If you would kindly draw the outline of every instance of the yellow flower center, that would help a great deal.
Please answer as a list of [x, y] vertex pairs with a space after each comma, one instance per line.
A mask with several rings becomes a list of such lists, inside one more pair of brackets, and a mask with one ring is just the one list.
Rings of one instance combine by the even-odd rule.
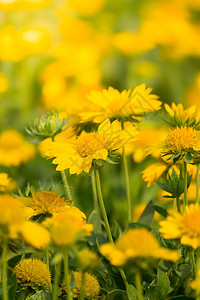
[[23, 143], [24, 142], [21, 134], [13, 130], [8, 130], [4, 132], [3, 132], [0, 137], [0, 147], [6, 150], [6, 149], [10, 150], [12, 149], [16, 149], [16, 148], [21, 146]]
[[87, 157], [87, 156], [92, 154], [101, 149], [105, 148], [105, 144], [107, 140], [103, 135], [97, 132], [95, 133], [88, 133], [82, 136], [78, 137], [77, 141], [76, 150], [82, 158], [83, 157]]
[[184, 232], [190, 236], [191, 237], [200, 237], [200, 212], [198, 209], [197, 211], [193, 211], [189, 213], [184, 215], [183, 220], [183, 228]]

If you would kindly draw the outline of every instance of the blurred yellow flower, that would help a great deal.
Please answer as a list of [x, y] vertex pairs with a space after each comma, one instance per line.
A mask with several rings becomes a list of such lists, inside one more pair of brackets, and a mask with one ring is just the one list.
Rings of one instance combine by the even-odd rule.
[[21, 11], [29, 9], [31, 10], [36, 9], [42, 9], [47, 6], [53, 1], [51, 0], [8, 0], [0, 0], [0, 10], [7, 12], [12, 11]]
[[51, 274], [48, 266], [40, 260], [36, 259], [28, 258], [30, 259], [23, 259], [16, 264], [13, 270], [13, 273], [16, 274], [17, 282], [23, 285], [35, 287], [36, 286], [46, 286], [50, 284], [51, 280]]
[[7, 173], [0, 173], [0, 191], [5, 191], [8, 187], [11, 181], [11, 178], [9, 178]]
[[90, 133], [82, 132], [81, 135], [66, 143], [62, 142], [57, 142], [51, 143], [47, 149], [47, 154], [51, 157], [57, 157], [53, 160], [53, 164], [58, 164], [57, 169], [59, 171], [69, 169], [71, 175], [75, 173], [80, 174], [82, 171], [89, 172], [91, 168], [93, 160], [97, 160], [100, 159], [105, 161], [108, 156], [110, 151], [118, 149], [132, 140], [136, 140], [138, 132], [134, 126], [130, 126], [124, 130], [121, 129], [121, 124], [117, 120], [111, 123], [108, 119], [101, 123], [98, 128], [98, 131]]
[[8, 90], [9, 86], [9, 82], [4, 73], [2, 72], [0, 72], [0, 93], [3, 93]]
[[[99, 295], [100, 293], [100, 288], [101, 288], [96, 276], [86, 272], [84, 275], [85, 276], [84, 293], [87, 298], [93, 299]], [[76, 272], [76, 270], [73, 274], [76, 284], [76, 287], [72, 289], [73, 297], [76, 298], [80, 295], [81, 289], [82, 277], [82, 273], [80, 272]], [[66, 287], [65, 284], [65, 280], [63, 280], [63, 282], [62, 289], [67, 293]], [[69, 276], [69, 280], [71, 283], [71, 273]]]
[[142, 171], [141, 170], [142, 178], [145, 182], [147, 185], [147, 187], [152, 186], [150, 185], [155, 184], [155, 180], [156, 182], [170, 166], [170, 165], [164, 162], [165, 161], [161, 161], [152, 164], [146, 168]]
[[35, 149], [33, 145], [27, 143], [24, 139], [23, 135], [19, 132], [13, 129], [12, 129], [5, 130], [0, 133], [0, 165], [9, 166], [18, 166], [23, 163], [25, 163], [35, 156]]
[[74, 211], [67, 210], [67, 211], [60, 213], [54, 215], [53, 217], [49, 218], [43, 223], [45, 227], [49, 228], [51, 235], [52, 240], [56, 245], [61, 246], [67, 246], [74, 243], [77, 239], [90, 235], [92, 230], [93, 230], [93, 225], [91, 224], [87, 224], [85, 219], [73, 212]]
[[194, 280], [191, 282], [190, 281], [190, 285], [192, 289], [200, 291], [200, 269], [198, 269], [197, 273], [198, 271], [198, 277]]
[[86, 270], [93, 269], [97, 267], [99, 263], [98, 261], [98, 257], [96, 253], [91, 251], [87, 249], [84, 249], [78, 252], [78, 258], [80, 266], [80, 267], [82, 270]]
[[174, 250], [170, 250], [160, 246], [158, 241], [153, 234], [146, 229], [142, 228], [138, 229], [130, 229], [125, 233], [117, 240], [115, 244], [107, 243], [100, 246], [100, 250], [101, 254], [105, 256], [110, 260], [112, 264], [118, 266], [123, 265], [127, 262], [132, 259], [144, 258], [148, 259], [149, 258], [169, 260], [173, 261], [177, 261], [179, 257], [178, 251]]
[[158, 96], [151, 94], [152, 88], [146, 88], [145, 84], [141, 84], [134, 88], [131, 94], [131, 90], [124, 90], [121, 92], [109, 86], [108, 90], [105, 89], [101, 92], [97, 91], [93, 91], [88, 95], [88, 99], [92, 102], [99, 106], [100, 111], [84, 113], [80, 114], [83, 121], [92, 121], [97, 123], [101, 122], [107, 118], [112, 119], [117, 119], [122, 120], [128, 118], [133, 118], [139, 114], [156, 111], [160, 109], [161, 101], [158, 101]]
[[67, 8], [81, 15], [86, 16], [91, 16], [97, 13], [103, 8], [105, 0], [95, 0], [97, 1], [89, 0], [85, 0], [84, 2], [80, 0], [68, 0], [67, 3]]
[[200, 245], [200, 208], [195, 204], [191, 204], [190, 206], [186, 206], [186, 210], [184, 214], [182, 215], [179, 213], [174, 211], [170, 211], [168, 216], [166, 220], [160, 222], [160, 224], [161, 228], [159, 230], [165, 239], [179, 239], [180, 237], [181, 244], [182, 244], [190, 246], [195, 249], [199, 247]]

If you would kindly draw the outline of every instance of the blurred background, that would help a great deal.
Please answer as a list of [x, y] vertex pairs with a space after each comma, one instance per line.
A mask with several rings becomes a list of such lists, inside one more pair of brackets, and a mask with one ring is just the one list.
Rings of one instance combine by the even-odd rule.
[[[37, 145], [26, 143], [29, 139], [24, 128], [29, 126], [31, 120], [53, 109], [65, 112], [78, 122], [79, 113], [90, 110], [86, 95], [92, 90], [101, 90], [110, 86], [120, 90], [127, 89], [133, 89], [136, 85], [144, 83], [149, 87], [153, 88], [153, 93], [158, 95], [161, 101], [167, 103], [183, 103], [186, 108], [194, 104], [200, 107], [200, 0], [117, 0], [13, 0], [0, 0], [0, 172], [6, 172], [13, 181], [12, 190], [16, 192], [19, 187], [24, 192], [28, 183], [38, 189], [53, 189], [59, 193], [64, 193], [61, 182], [60, 174], [55, 172], [55, 166], [41, 155]], [[102, 171], [102, 182], [108, 213], [111, 218], [122, 220], [126, 213], [124, 202], [126, 197], [124, 177], [122, 167], [118, 165], [105, 165]], [[129, 165], [131, 180], [132, 196], [135, 204], [144, 204], [154, 197], [158, 188], [154, 185], [147, 188], [143, 181], [140, 172], [152, 162], [152, 157], [142, 158], [135, 149], [142, 151], [144, 145], [138, 144], [129, 155]], [[83, 174], [79, 176], [74, 175], [70, 177], [70, 184], [75, 204], [79, 206], [88, 216], [91, 211], [93, 203], [90, 179], [88, 175]], [[160, 117], [154, 116], [154, 121], [159, 127]], [[151, 143], [151, 139], [147, 139], [145, 143]]]

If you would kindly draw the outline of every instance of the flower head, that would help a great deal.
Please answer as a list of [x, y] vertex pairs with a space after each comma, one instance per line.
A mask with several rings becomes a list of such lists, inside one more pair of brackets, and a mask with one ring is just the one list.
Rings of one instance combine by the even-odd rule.
[[46, 152], [48, 156], [52, 157], [56, 157], [53, 161], [54, 164], [58, 164], [57, 170], [61, 171], [62, 170], [69, 169], [70, 173], [73, 174], [75, 173], [80, 174], [82, 171], [89, 172], [91, 168], [93, 160], [101, 160], [105, 161], [110, 153], [121, 147], [130, 141], [136, 139], [138, 132], [136, 128], [132, 125], [122, 130], [120, 124], [117, 120], [111, 123], [107, 118], [103, 123], [99, 125], [97, 132], [93, 132], [89, 133], [83, 132], [80, 136], [72, 138], [68, 143], [62, 142], [57, 142], [51, 143], [48, 147]]
[[190, 283], [190, 285], [192, 289], [200, 291], [200, 269], [198, 269], [197, 273], [198, 271], [198, 277]]
[[[86, 272], [84, 276], [85, 276], [85, 282], [84, 289], [84, 293], [87, 298], [92, 298], [92, 299], [100, 294], [100, 285], [96, 277], [96, 276]], [[73, 273], [76, 284], [76, 287], [72, 289], [73, 297], [77, 299], [80, 294], [81, 290], [82, 276], [82, 272], [76, 272], [76, 271]], [[67, 292], [66, 290], [65, 281], [63, 281], [63, 287], [62, 287], [65, 292]], [[69, 275], [69, 279], [71, 282], [71, 275]]]
[[0, 173], [0, 191], [6, 191], [4, 190], [9, 189], [9, 186], [11, 182], [11, 178], [9, 178], [7, 173]]
[[78, 259], [80, 264], [81, 269], [85, 270], [92, 269], [96, 267], [97, 267], [98, 263], [98, 258], [97, 254], [87, 249], [82, 249], [84, 250], [79, 251], [78, 255]]
[[124, 121], [138, 119], [138, 115], [141, 115], [145, 113], [150, 112], [156, 111], [160, 109], [161, 103], [156, 95], [150, 94], [152, 90], [151, 88], [146, 88], [145, 84], [141, 84], [134, 89], [131, 94], [131, 90], [125, 90], [120, 93], [119, 91], [111, 87], [106, 90], [105, 89], [101, 92], [97, 91], [93, 91], [88, 95], [88, 99], [100, 107], [100, 111], [96, 112], [82, 113], [81, 116], [83, 121], [88, 121], [92, 120], [94, 122], [99, 123], [103, 121], [107, 118], [114, 120], [116, 119]]
[[49, 267], [40, 260], [36, 259], [32, 259], [31, 258], [27, 259], [24, 259], [17, 263], [13, 270], [13, 273], [16, 274], [17, 282], [23, 285], [28, 286], [34, 287], [37, 286], [37, 287], [42, 286], [46, 286], [50, 284], [51, 278]]
[[35, 148], [30, 144], [26, 143], [21, 133], [13, 129], [14, 130], [6, 130], [0, 133], [0, 165], [7, 166], [18, 166], [23, 163], [27, 162], [29, 160], [34, 156], [35, 152]]
[[115, 244], [106, 243], [100, 246], [100, 252], [110, 260], [112, 264], [117, 266], [124, 265], [128, 260], [142, 258], [147, 258], [162, 259], [174, 261], [178, 260], [179, 256], [177, 251], [171, 250], [161, 247], [158, 241], [151, 232], [143, 228], [138, 229], [130, 229], [125, 233], [117, 240]]
[[195, 249], [199, 247], [200, 245], [200, 209], [197, 205], [193, 204], [189, 205], [191, 206], [186, 206], [186, 210], [184, 214], [182, 216], [180, 213], [173, 211], [169, 212], [169, 215], [166, 220], [160, 222], [160, 224], [161, 228], [159, 230], [165, 239], [180, 239], [181, 244], [188, 245]]

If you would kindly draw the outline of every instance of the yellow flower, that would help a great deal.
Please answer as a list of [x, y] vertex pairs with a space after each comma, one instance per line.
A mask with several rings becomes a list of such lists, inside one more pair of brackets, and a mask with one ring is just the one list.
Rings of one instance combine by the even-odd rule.
[[200, 150], [200, 132], [191, 127], [185, 127], [187, 126], [183, 127], [177, 127], [174, 129], [170, 129], [166, 138], [163, 142], [162, 147], [164, 152], [173, 151], [171, 152], [175, 153], [178, 151], [185, 150], [192, 150], [192, 149], [197, 151]]
[[69, 202], [68, 202], [62, 197], [56, 193], [51, 191], [41, 191], [34, 194], [34, 192], [31, 197], [27, 198], [23, 197], [20, 197], [17, 199], [21, 200], [24, 205], [33, 209], [33, 215], [49, 213], [53, 215], [55, 213], [57, 213], [62, 211], [67, 207], [65, 206], [69, 206]]
[[182, 104], [180, 102], [177, 106], [175, 103], [172, 103], [171, 108], [168, 104], [164, 104], [164, 106], [172, 122], [179, 126], [185, 126], [183, 125], [190, 126], [194, 126], [200, 122], [200, 113], [195, 105], [192, 106], [187, 109], [184, 109]]
[[11, 130], [6, 130], [0, 133], [0, 165], [9, 166], [18, 166], [21, 164], [26, 162], [32, 158], [35, 154], [35, 149], [33, 145], [27, 143], [24, 139], [21, 133], [15, 130], [9, 129]]
[[31, 10], [34, 9], [41, 9], [47, 6], [51, 3], [52, 0], [28, 0], [30, 1], [24, 0], [11, 0], [7, 1], [3, 0], [0, 0], [0, 10], [7, 12], [12, 11], [17, 11], [29, 9]]
[[117, 240], [115, 244], [107, 243], [100, 246], [100, 250], [101, 254], [105, 256], [110, 260], [112, 264], [117, 266], [124, 265], [128, 261], [132, 259], [144, 258], [148, 259], [149, 258], [169, 260], [173, 261], [177, 261], [179, 257], [178, 252], [174, 250], [170, 250], [160, 246], [158, 241], [153, 234], [146, 229], [142, 228], [138, 229], [131, 229], [126, 232]]
[[190, 283], [190, 285], [192, 289], [200, 291], [200, 269], [198, 269], [198, 278], [197, 278]]
[[99, 12], [103, 7], [105, 0], [98, 0], [94, 1], [90, 0], [85, 0], [84, 2], [81, 0], [70, 0], [68, 1], [67, 2], [67, 8], [81, 15], [86, 16], [91, 16]]
[[0, 191], [5, 191], [8, 187], [11, 181], [11, 178], [9, 178], [7, 173], [0, 173]]
[[7, 78], [6, 77], [3, 72], [0, 72], [0, 93], [3, 93], [8, 90], [9, 86], [9, 82]]
[[169, 215], [166, 220], [160, 222], [160, 224], [161, 228], [159, 230], [165, 239], [179, 239], [180, 237], [181, 244], [188, 245], [195, 249], [199, 247], [200, 245], [200, 209], [198, 205], [192, 204], [190, 206], [186, 206], [186, 210], [184, 214], [182, 216], [180, 213], [176, 212], [173, 211], [169, 212]]
[[27, 221], [23, 223], [19, 229], [19, 231], [22, 237], [25, 241], [26, 242], [32, 246], [37, 249], [41, 249], [47, 247], [51, 240], [50, 238], [50, 234], [49, 231], [40, 224], [34, 222], [28, 221]]
[[[98, 296], [100, 293], [100, 288], [101, 288], [96, 276], [86, 272], [85, 274], [85, 278], [84, 293], [87, 298], [92, 298]], [[76, 270], [73, 274], [75, 279], [76, 285], [76, 287], [72, 289], [73, 296], [74, 298], [78, 298], [78, 294], [79, 296], [81, 291], [82, 273], [80, 272], [76, 272]], [[65, 284], [65, 280], [63, 280], [63, 284], [62, 289], [67, 293]], [[69, 279], [71, 282], [71, 275], [69, 275]]]
[[50, 271], [48, 266], [40, 260], [36, 259], [32, 259], [30, 258], [28, 259], [24, 259], [17, 263], [13, 269], [13, 273], [16, 274], [17, 282], [23, 285], [28, 286], [33, 286], [31, 287], [38, 286], [46, 286], [50, 284], [51, 280], [51, 276]]
[[88, 95], [88, 99], [92, 102], [99, 106], [100, 111], [84, 113], [80, 114], [80, 115], [84, 121], [91, 121], [99, 123], [106, 119], [106, 118], [123, 120], [125, 118], [136, 118], [137, 120], [137, 115], [149, 112], [153, 112], [159, 110], [161, 105], [161, 101], [158, 101], [158, 96], [151, 94], [152, 88], [146, 88], [145, 84], [142, 84], [135, 87], [131, 94], [131, 90], [123, 90], [121, 93], [117, 90], [111, 87], [106, 90], [105, 89], [101, 92], [97, 91], [93, 91]]
[[97, 254], [87, 249], [84, 249], [80, 251], [79, 250], [78, 257], [81, 269], [85, 270], [92, 269], [98, 266], [98, 258]]
[[73, 243], [79, 238], [84, 237], [90, 235], [92, 230], [93, 230], [93, 225], [91, 224], [87, 224], [85, 219], [69, 210], [68, 214], [68, 210], [62, 213], [56, 214], [51, 218], [47, 219], [43, 224], [50, 230], [51, 236], [53, 243], [54, 243], [59, 246], [65, 246], [69, 245]]
[[121, 147], [130, 141], [136, 139], [137, 134], [137, 130], [132, 126], [127, 127], [125, 130], [122, 130], [120, 124], [117, 120], [112, 123], [107, 119], [103, 123], [99, 125], [97, 132], [85, 133], [87, 132], [82, 132], [80, 136], [76, 137], [68, 143], [60, 142], [55, 142], [50, 145], [46, 152], [50, 157], [57, 157], [53, 160], [53, 164], [58, 164], [57, 169], [59, 171], [69, 169], [71, 175], [75, 173], [80, 174], [82, 171], [89, 172], [91, 168], [93, 160], [97, 160], [100, 159], [105, 161], [112, 150], [115, 150]]
[[152, 164], [145, 169], [146, 170], [141, 171], [142, 177], [143, 181], [144, 180], [148, 187], [155, 183], [155, 181], [157, 181], [169, 167], [170, 165], [164, 162], [165, 161], [161, 161]]

